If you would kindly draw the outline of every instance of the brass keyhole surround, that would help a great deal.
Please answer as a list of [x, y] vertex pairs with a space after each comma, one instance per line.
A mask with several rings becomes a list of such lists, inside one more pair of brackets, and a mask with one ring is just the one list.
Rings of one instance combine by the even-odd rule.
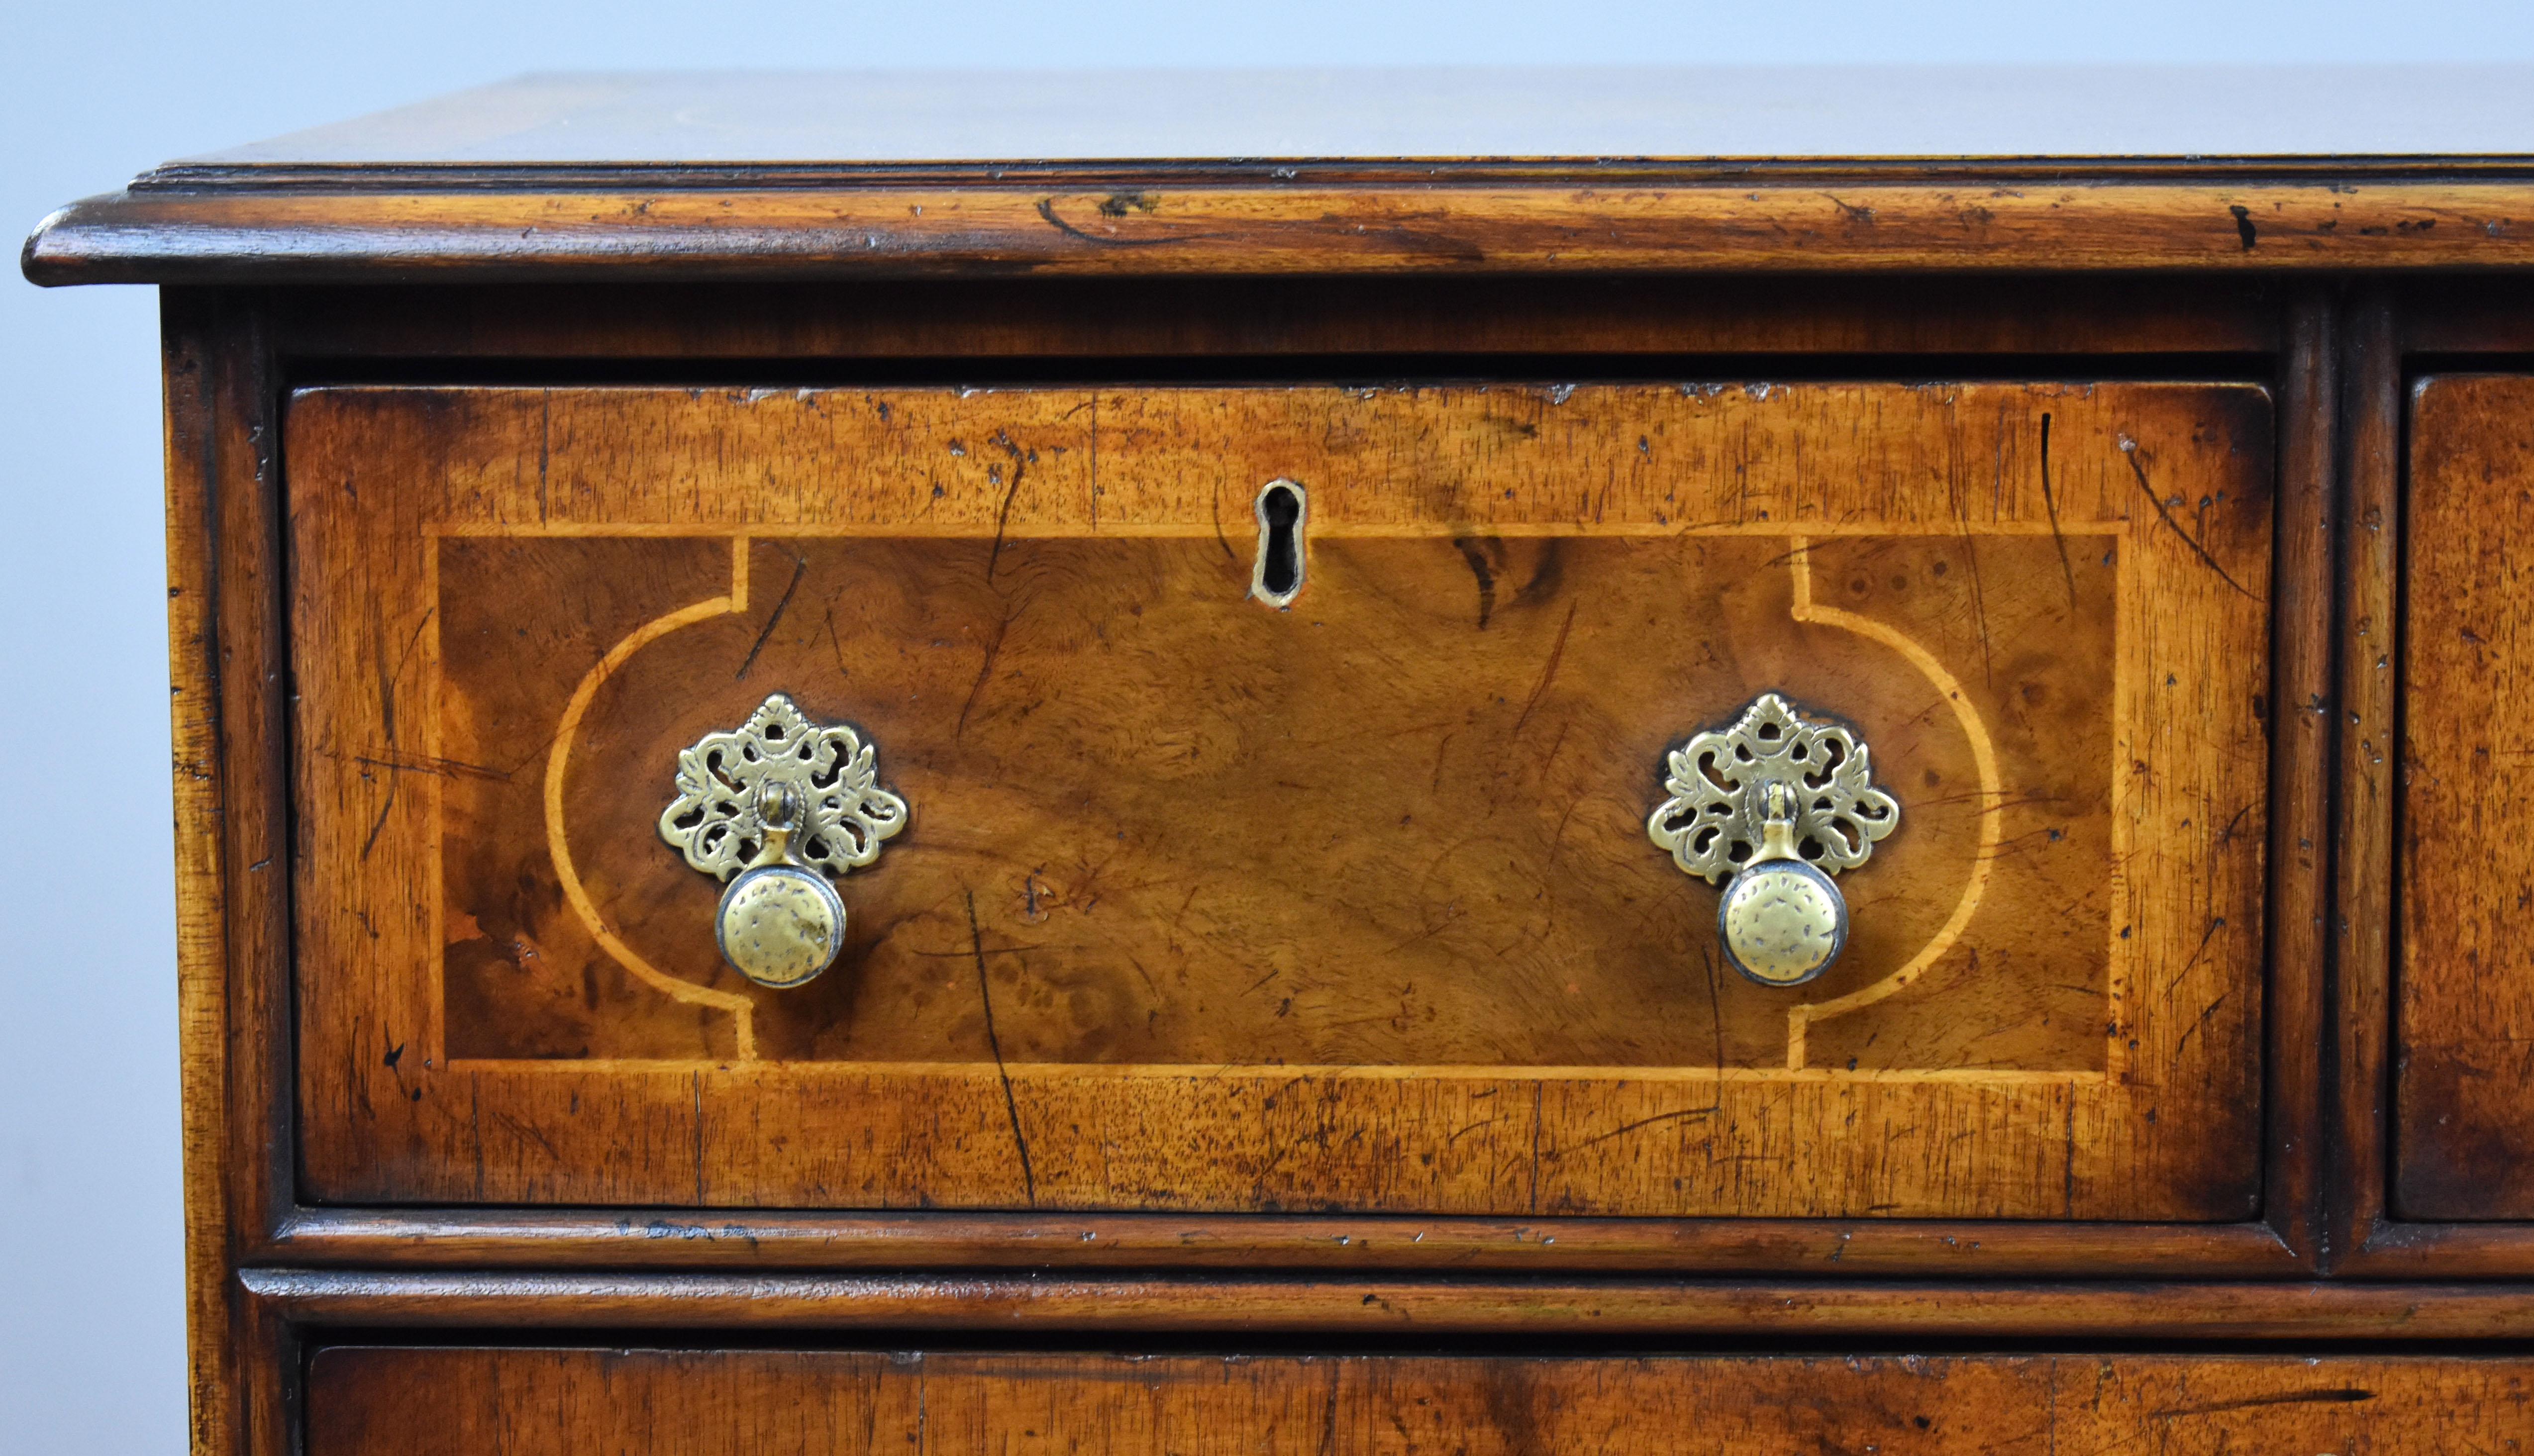
[[1278, 609], [1288, 608], [1304, 586], [1307, 566], [1305, 540], [1308, 508], [1306, 492], [1299, 483], [1282, 477], [1263, 486], [1252, 504], [1259, 530], [1250, 594], [1253, 598]]

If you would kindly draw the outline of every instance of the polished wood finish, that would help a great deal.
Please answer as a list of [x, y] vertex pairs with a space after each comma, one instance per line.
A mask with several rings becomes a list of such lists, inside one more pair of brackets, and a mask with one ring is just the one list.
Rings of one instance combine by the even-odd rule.
[[936, 279], [854, 283], [478, 286], [453, 282], [420, 290], [307, 286], [264, 296], [276, 348], [330, 365], [329, 378], [426, 372], [463, 383], [507, 361], [529, 361], [554, 383], [667, 366], [684, 382], [832, 383], [847, 369], [880, 384], [1042, 382], [1069, 374], [1103, 384], [1219, 375], [1350, 382], [1500, 377], [1643, 378], [1655, 360], [1695, 364], [1708, 377], [1737, 378], [1740, 360], [1826, 370], [1875, 356], [1872, 374], [1916, 373], [1949, 356], [1979, 357], [1982, 375], [2021, 360], [2166, 355], [2193, 359], [2185, 377], [2240, 377], [2283, 345], [2280, 281], [2252, 275], [2087, 279], [2082, 288], [2048, 276], [1720, 278], [1655, 274], [1637, 276]]
[[1659, 1280], [1194, 1278], [1081, 1278], [1056, 1274], [972, 1276], [474, 1273], [255, 1270], [239, 1279], [256, 1310], [301, 1327], [463, 1330], [493, 1327], [705, 1331], [722, 1340], [822, 1331], [978, 1331], [1115, 1338], [1130, 1334], [1428, 1339], [1450, 1337], [1889, 1341], [1972, 1340], [2144, 1341], [2534, 1340], [2534, 1286], [2520, 1283], [2399, 1285], [2348, 1282], [2019, 1284], [1816, 1279], [1789, 1282]]
[[2326, 1089], [2324, 1046], [2329, 1022], [2323, 968], [2330, 950], [2331, 779], [2334, 727], [2332, 554], [2342, 509], [2337, 487], [2341, 324], [2330, 296], [2317, 289], [2291, 305], [2282, 363], [2278, 499], [2271, 638], [2273, 658], [2268, 926], [2271, 974], [2266, 986], [2268, 1160], [2263, 1201], [2268, 1223], [2312, 1269], [2320, 1266], [2325, 1238], [2325, 1186], [2315, 1151], [2324, 1140]]
[[302, 1209], [249, 1250], [263, 1264], [439, 1268], [982, 1269], [1060, 1265], [1083, 1269], [1494, 1270], [1626, 1274], [1946, 1275], [1985, 1278], [2272, 1277], [2308, 1268], [2310, 1257], [2265, 1223], [2202, 1224], [2032, 1223], [1890, 1219], [1492, 1219], [1291, 1215], [1264, 1220], [1244, 1215], [915, 1213], [910, 1214], [610, 1212], [499, 1209]]
[[2404, 289], [2398, 321], [2400, 349], [2406, 356], [2423, 356], [2470, 369], [2492, 367], [2491, 355], [2534, 355], [2534, 281], [2508, 272], [2483, 277], [2426, 280]]
[[[301, 684], [302, 920], [305, 1157], [312, 1185], [332, 1199], [1588, 1213], [2241, 1217], [2251, 1212], [2250, 1079], [2254, 1072], [2269, 413], [2253, 390], [1560, 387], [1532, 390], [745, 393], [351, 391], [302, 395], [290, 414]], [[1853, 881], [1858, 941], [1832, 981], [1793, 1000], [1697, 968], [1714, 904], [1643, 840], [1662, 748], [1773, 686], [1856, 718], [1914, 818]], [[778, 689], [871, 733], [917, 824], [852, 891], [859, 916], [845, 966], [805, 992], [752, 991], [711, 953], [712, 885], [657, 843], [655, 798], [678, 750]], [[1260, 483], [1282, 476], [1311, 489], [1310, 578], [1291, 613], [1245, 601], [1252, 546], [1230, 539]], [[447, 897], [435, 924], [411, 896], [437, 854]]]
[[2392, 1169], [2399, 1148], [2392, 1102], [2399, 1050], [2393, 1012], [2396, 893], [2395, 809], [2384, 745], [2395, 738], [2401, 694], [2399, 661], [2382, 624], [2398, 621], [2403, 579], [2404, 424], [2409, 408], [2403, 362], [2434, 348], [2443, 361], [2506, 366], [2529, 335], [2525, 294], [2504, 278], [2473, 290], [2448, 283], [2395, 294], [2378, 288], [2351, 300], [2345, 332], [2345, 484], [2351, 520], [2342, 588], [2340, 831], [2335, 840], [2340, 908], [2333, 970], [2335, 1085], [2329, 1139], [2329, 1268], [2350, 1278], [2511, 1278], [2534, 1270], [2534, 1226], [2490, 1221], [2444, 1222], [2403, 1216], [2390, 1206]]
[[913, 277], [1019, 272], [1046, 275], [1496, 272], [2124, 270], [2321, 271], [2534, 265], [2525, 183], [2394, 179], [2357, 186], [2285, 180], [2067, 182], [2019, 170], [1927, 183], [1848, 177], [1711, 182], [1564, 177], [1546, 185], [1207, 186], [1125, 178], [1095, 190], [882, 185], [634, 190], [218, 188], [128, 192], [64, 209], [28, 244], [22, 267], [38, 283], [411, 283], [445, 275], [474, 281]]
[[2118, 1449], [2145, 1438], [2160, 1452], [2506, 1449], [2534, 1416], [2534, 1363], [2527, 1360], [2141, 1356], [1672, 1357], [1102, 1355], [350, 1347], [321, 1349], [310, 1364], [309, 1456], [551, 1456], [599, 1450], [672, 1449], [695, 1455], [996, 1450], [1602, 1452], [1822, 1451], [2051, 1453]]
[[[1469, 1404], [1527, 1388], [1553, 1425], [1619, 1401], [1717, 1414], [1759, 1445], [1889, 1409], [2008, 1427], [2036, 1388], [2092, 1444], [2500, 1445], [2521, 1425], [2534, 1222], [2522, 1216], [2510, 1081], [2485, 1043], [2512, 1031], [2507, 975], [2461, 976], [2462, 951], [2504, 947], [2505, 843], [2472, 838], [2513, 792], [2439, 775], [2495, 732], [2521, 380], [2534, 376], [2521, 159], [683, 166], [236, 160], [172, 168], [48, 226], [28, 257], [46, 279], [211, 280], [167, 294], [170, 557], [188, 1157], [189, 1319], [198, 1451], [277, 1456], [360, 1422], [426, 1439], [501, 1378], [586, 1390], [578, 1348], [673, 1341], [697, 1348], [615, 1358], [651, 1410], [759, 1410], [732, 1361], [860, 1362], [876, 1338], [967, 1362], [987, 1409], [1086, 1413], [1140, 1437], [1182, 1413], [1239, 1434], [1238, 1413], [1329, 1388], [1426, 1391], [1460, 1429], [1515, 1429]], [[2197, 776], [2163, 800], [2116, 780], [1999, 861], [1995, 908], [2048, 899], [2062, 925], [1973, 914], [1982, 993], [1784, 1026], [1657, 955], [1712, 892], [1616, 851], [1628, 790], [1580, 792], [1642, 749], [1632, 699], [1664, 707], [1752, 686], [1716, 666], [1648, 673], [1660, 584], [1832, 689], [1892, 694], [1907, 676], [1797, 620], [1799, 561], [1816, 585], [1870, 558], [1910, 579], [1854, 610], [1915, 640], [1993, 727], [2014, 784], [2069, 779], [2048, 745], [2168, 734], [2134, 761]], [[1402, 872], [1355, 845], [1337, 931], [1288, 903], [1258, 939], [1347, 969], [1282, 1017], [1248, 1006], [1219, 937], [1172, 953], [1195, 1001], [1058, 996], [1035, 935], [1089, 916], [1149, 950], [1161, 917], [1130, 889], [1080, 890], [1049, 853], [1077, 832], [1020, 795], [994, 812], [1028, 864], [954, 866], [947, 814], [988, 807], [1014, 755], [1079, 798], [1120, 754], [1149, 791], [1172, 677], [1257, 699], [1274, 667], [1351, 693], [1383, 774], [1359, 800], [1478, 813], [1477, 773], [1405, 777], [1410, 708], [1460, 714], [1470, 755], [1575, 720], [1538, 781], [1491, 807], [1521, 852], [1557, 848], [1539, 883], [1464, 854], [1441, 861], [1460, 919], [1397, 950], [1367, 932], [1416, 901]], [[839, 692], [823, 711], [887, 715], [882, 763], [919, 786], [919, 824], [870, 876], [856, 962], [790, 1009], [680, 957], [708, 887], [618, 845], [656, 792], [645, 762], [840, 646], [939, 630], [899, 665], [866, 651], [873, 704]], [[665, 612], [734, 605], [627, 653], [586, 702], [564, 760], [564, 834], [601, 921], [689, 993], [683, 1022], [605, 977], [555, 900], [540, 789], [567, 702], [613, 644]], [[1289, 620], [1225, 594], [1245, 571], [1245, 494], [1269, 473], [1341, 483], [1312, 589]], [[1257, 835], [1209, 866], [1164, 834], [1141, 866], [1191, 878], [1236, 869], [1291, 891], [1299, 841]], [[1384, 637], [1439, 665], [1370, 690], [1309, 633]], [[1946, 876], [1941, 807], [1871, 874], [1911, 886], [1892, 926]], [[1711, 491], [1729, 459], [1780, 496], [1656, 503], [1633, 445]], [[1285, 805], [1090, 799], [1109, 834]], [[1892, 771], [1960, 772], [1965, 743], [1941, 710], [1891, 739]], [[965, 972], [984, 959], [1003, 1047], [946, 995], [919, 1004], [925, 956]], [[1157, 1396], [1083, 1349], [1153, 1344], [1208, 1365]], [[1564, 958], [1516, 945], [1527, 893], [1594, 909]], [[1400, 962], [1432, 1017], [1369, 1015], [1367, 982]], [[601, 976], [578, 998], [497, 929]], [[2109, 539], [2117, 596], [2057, 548]], [[2000, 690], [2040, 684], [2061, 706], [2057, 738]], [[1652, 1365], [1613, 1348], [1803, 1353]], [[2077, 954], [2127, 903], [2133, 949]], [[1112, 637], [1004, 615], [1009, 593]], [[1321, 800], [1291, 827], [1327, 838], [1351, 820]], [[925, 587], [921, 605], [849, 589], [875, 576]], [[1997, 623], [2017, 613], [2033, 649], [2010, 663]]]
[[[220, 790], [224, 784], [215, 644], [223, 637], [212, 584], [219, 573], [211, 525], [223, 494], [218, 488], [218, 339], [206, 310], [177, 303], [164, 313], [163, 351], [167, 420], [168, 599], [179, 923], [177, 936], [180, 1040], [187, 1048], [223, 1045], [227, 1014], [241, 990], [230, 982], [229, 911]], [[188, 1057], [183, 1065], [185, 1247], [193, 1444], [197, 1450], [227, 1450], [244, 1424], [238, 1386], [240, 1350], [230, 1339], [229, 1244], [243, 1220], [230, 1199], [230, 1061], [224, 1057]]]
[[279, 497], [262, 485], [276, 478], [277, 411], [262, 321], [232, 298], [175, 294], [164, 309], [171, 693], [177, 827], [179, 1014], [184, 1049], [186, 1256], [194, 1447], [207, 1452], [280, 1438], [275, 1409], [259, 1397], [272, 1384], [280, 1350], [236, 1304], [235, 1250], [294, 1201], [288, 1162], [273, 1153], [288, 1146], [288, 986], [274, 971], [286, 964], [288, 938], [281, 698], [286, 677], [281, 630]]
[[[2291, 1268], [2293, 1256], [2272, 1229], [2260, 1224], [2199, 1229], [2116, 1224], [2007, 1226], [1878, 1219], [1812, 1223], [1735, 1219], [1660, 1222], [1278, 1219], [1268, 1223], [1133, 1216], [1056, 1221], [1025, 1215], [694, 1217], [666, 1209], [637, 1216], [298, 1208], [240, 1230], [237, 1257], [246, 1261], [519, 1265], [950, 1266], [1083, 1258], [1094, 1263], [1433, 1268], [1452, 1266], [1784, 1272], [1935, 1268], [2033, 1276], [2262, 1275]], [[2053, 337], [2026, 319], [2095, 321], [2056, 338], [2065, 346], [2230, 351], [2258, 345], [2280, 326], [2255, 323], [2258, 295], [2180, 292], [2126, 284], [2028, 291], [2003, 284], [1966, 292], [1933, 284], [1858, 289], [1788, 283], [1771, 320], [1806, 319], [1804, 338], [1898, 352], [1886, 367], [1906, 371], [1932, 347], [2039, 347]], [[471, 315], [462, 292], [317, 292], [257, 298], [255, 348], [281, 351], [299, 376], [357, 337], [420, 340], [462, 351], [470, 337], [531, 358], [566, 352], [585, 333], [622, 337], [648, 295], [636, 292], [487, 293]], [[703, 360], [783, 339], [850, 338], [820, 321], [867, 315], [894, 294], [759, 294], [724, 289], [688, 294], [681, 309], [643, 313], [641, 351]], [[1204, 347], [1320, 348], [1319, 320], [1383, 317], [1363, 293], [1333, 285], [1288, 288], [1241, 335], [1218, 334]], [[910, 345], [961, 350], [979, 334], [954, 317], [941, 329], [919, 322], [938, 296], [909, 295], [894, 315], [924, 332], [899, 334]], [[1588, 314], [1573, 345], [1588, 351], [1632, 336], [1637, 327], [1614, 314]], [[248, 1137], [231, 1167], [290, 1174], [272, 1140]], [[1562, 306], [1585, 295], [1498, 287], [1489, 297]], [[1731, 316], [1717, 295], [1676, 316], [1685, 322]], [[1759, 321], [1730, 335], [1700, 334], [1682, 323], [1684, 340], [1748, 343]], [[272, 1039], [241, 1017], [227, 1035], [259, 1046]], [[264, 959], [253, 974], [278, 986], [286, 968]], [[1199, 338], [1187, 329], [1155, 327], [1152, 339]], [[431, 334], [452, 317], [471, 320], [460, 334]], [[2273, 973], [2289, 986], [2306, 969], [2289, 963]], [[1272, 352], [1247, 367], [1291, 368]], [[253, 353], [236, 335], [223, 347]], [[216, 1043], [197, 1061], [222, 1057]]]
[[2524, 424], [2534, 412], [2534, 380], [2512, 376], [2444, 376], [2423, 381], [2412, 396], [2401, 836], [2402, 938], [2395, 1015], [2400, 1051], [2395, 1072], [2393, 1204], [2404, 1218], [2523, 1219], [2534, 1216], [2534, 1090], [2527, 1083], [2526, 1046], [2534, 1040], [2534, 999], [2523, 941], [2534, 920], [2523, 901], [2534, 865], [2517, 825], [2534, 813], [2534, 775], [2523, 763], [2523, 722], [2533, 699], [2523, 676], [2534, 637], [2523, 581], [2534, 557], [2524, 543], [2534, 524], [2534, 448]]
[[2333, 1195], [2329, 1254], [2335, 1262], [2358, 1260], [2372, 1243], [2384, 1210], [2386, 1169], [2383, 1130], [2392, 938], [2392, 843], [2397, 789], [2391, 770], [2399, 708], [2397, 643], [2402, 533], [2400, 433], [2402, 407], [2397, 315], [2390, 297], [2373, 290], [2351, 301], [2345, 328], [2342, 488], [2344, 497], [2334, 726], [2337, 732], [2335, 836], [2334, 1051], [2338, 1061], [2330, 1151]]

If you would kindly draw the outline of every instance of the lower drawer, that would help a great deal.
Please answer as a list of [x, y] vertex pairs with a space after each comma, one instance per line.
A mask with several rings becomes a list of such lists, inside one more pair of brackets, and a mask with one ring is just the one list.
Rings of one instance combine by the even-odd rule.
[[2098, 1356], [1522, 1358], [1400, 1356], [1243, 1356], [336, 1347], [314, 1356], [307, 1390], [309, 1456], [537, 1456], [636, 1450], [701, 1456], [944, 1450], [1355, 1451], [1961, 1451], [2342, 1452], [2513, 1450], [2533, 1426], [2534, 1359]]

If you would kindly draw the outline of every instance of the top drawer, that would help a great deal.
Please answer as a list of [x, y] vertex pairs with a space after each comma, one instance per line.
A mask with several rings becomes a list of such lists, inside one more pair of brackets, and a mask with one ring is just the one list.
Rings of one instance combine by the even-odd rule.
[[[2244, 385], [1025, 389], [1017, 390], [322, 389], [289, 407], [301, 1193], [318, 1201], [2131, 1219], [2238, 1219], [2256, 1199], [2271, 423], [2265, 393]], [[1649, 839], [1649, 815], [1700, 776], [1665, 787], [1667, 753], [1770, 692], [1863, 742], [1898, 827], [1799, 824], [1872, 853], [1835, 878], [1852, 916], [1844, 954], [1799, 987], [1746, 981], [1720, 953], [1719, 890]], [[906, 810], [870, 864], [834, 880], [849, 915], [834, 969], [782, 990], [741, 977], [715, 947], [723, 885], [662, 838], [685, 749], [746, 723], [778, 692], [813, 723], [850, 725]]]

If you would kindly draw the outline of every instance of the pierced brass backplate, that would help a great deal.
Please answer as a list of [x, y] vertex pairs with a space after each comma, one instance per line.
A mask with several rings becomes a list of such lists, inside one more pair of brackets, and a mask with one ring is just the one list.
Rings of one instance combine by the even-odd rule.
[[1776, 692], [1756, 697], [1729, 725], [1697, 734], [1667, 756], [1663, 800], [1648, 819], [1649, 835], [1686, 873], [1724, 883], [1718, 927], [1727, 960], [1746, 978], [1770, 986], [1798, 986], [1823, 974], [1845, 946], [1849, 912], [1831, 876], [1863, 864], [1899, 823], [1899, 806], [1871, 781], [1870, 751], [1850, 728], [1835, 722], [1806, 718]]
[[848, 726], [813, 724], [784, 694], [770, 695], [739, 729], [707, 735], [679, 755], [676, 798], [659, 819], [660, 834], [694, 869], [727, 881], [716, 918], [716, 937], [724, 957], [753, 982], [771, 987], [799, 986], [827, 969], [843, 946], [847, 911], [828, 879], [875, 863], [885, 840], [906, 826], [906, 802], [877, 784], [875, 749]]

